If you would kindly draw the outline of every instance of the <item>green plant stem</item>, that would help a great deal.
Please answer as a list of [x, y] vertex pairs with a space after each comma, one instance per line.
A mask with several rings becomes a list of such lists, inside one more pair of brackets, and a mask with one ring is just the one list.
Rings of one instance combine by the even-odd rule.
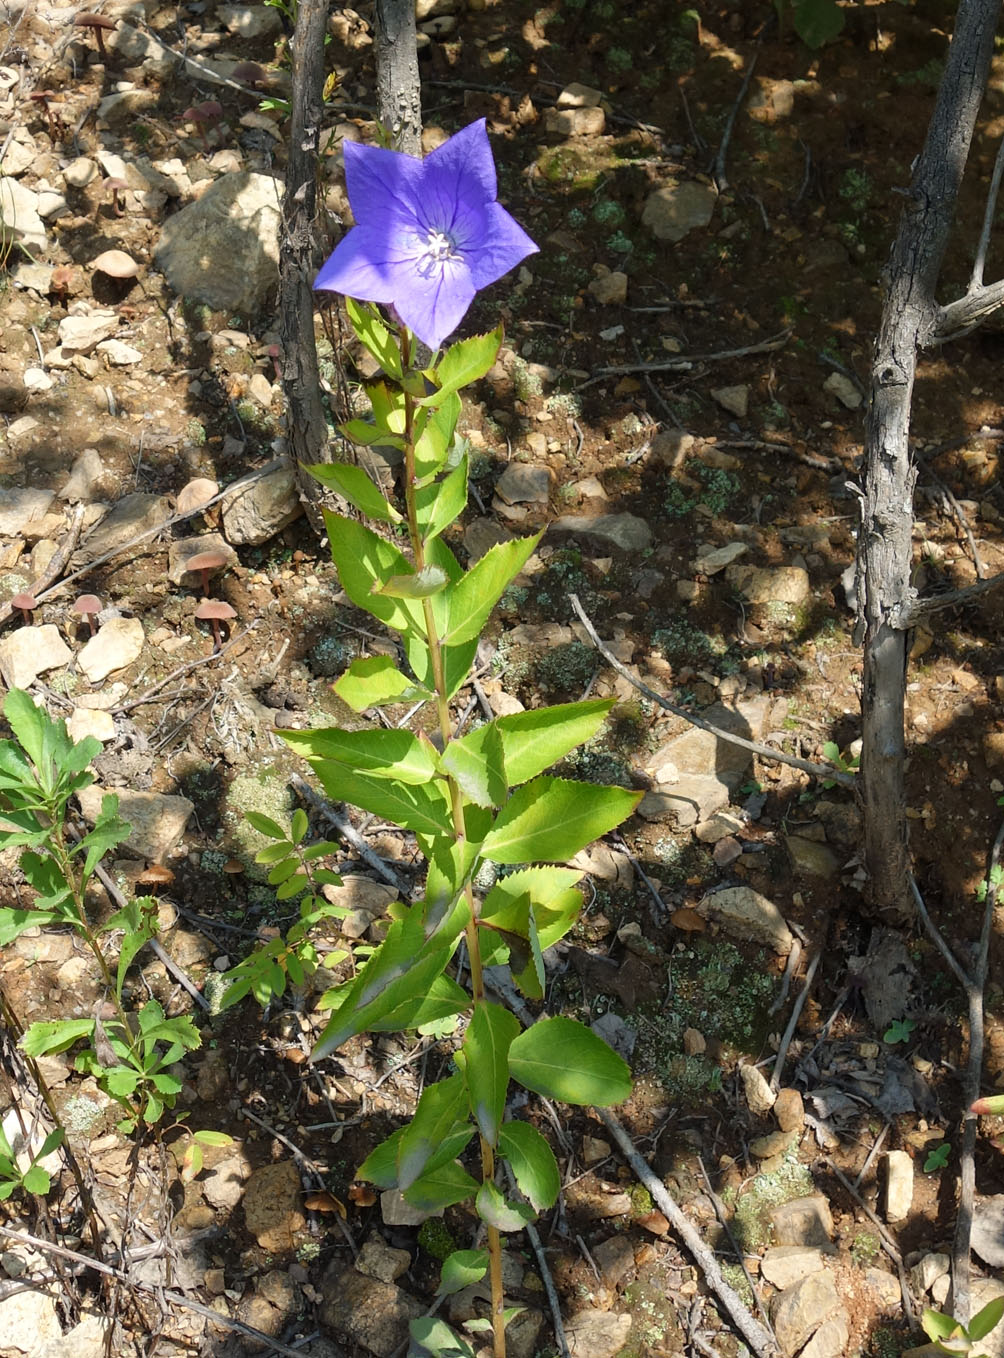
[[[424, 545], [418, 523], [415, 499], [415, 402], [410, 393], [406, 392], [404, 442], [405, 466], [405, 494], [409, 534], [416, 570], [426, 567]], [[423, 601], [423, 614], [434, 682], [439, 729], [444, 749], [453, 737], [453, 732], [441, 645], [430, 598]], [[505, 1358], [506, 1348], [501, 1236], [498, 1228], [486, 1223], [491, 1291], [491, 1312], [495, 1358]], [[474, 1005], [484, 1004], [486, 1000], [473, 890], [469, 882], [464, 893], [470, 912], [465, 935], [471, 975], [471, 987]], [[449, 790], [454, 831], [458, 842], [467, 839], [462, 794], [455, 780], [448, 775], [447, 782]], [[494, 1148], [484, 1135], [479, 1134], [483, 1183], [494, 1182], [495, 1172]], [[411, 360], [411, 337], [403, 325], [400, 332], [403, 367], [407, 373]]]

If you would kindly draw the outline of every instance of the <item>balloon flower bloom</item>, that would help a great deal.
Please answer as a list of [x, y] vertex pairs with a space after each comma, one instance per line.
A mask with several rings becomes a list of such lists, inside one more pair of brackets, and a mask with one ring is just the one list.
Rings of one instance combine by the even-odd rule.
[[349, 142], [344, 145], [347, 192], [356, 223], [322, 267], [314, 283], [315, 289], [335, 291], [361, 301], [392, 305], [401, 321], [433, 351], [456, 329], [477, 293], [504, 275], [538, 247], [497, 200], [497, 178], [484, 118], [455, 134], [423, 160], [390, 150]]

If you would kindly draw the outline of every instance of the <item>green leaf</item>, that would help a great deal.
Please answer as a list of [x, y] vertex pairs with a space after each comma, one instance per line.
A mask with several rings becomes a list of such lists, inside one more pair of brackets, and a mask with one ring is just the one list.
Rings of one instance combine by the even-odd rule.
[[526, 964], [519, 970], [514, 969], [513, 979], [520, 990], [527, 998], [539, 1000], [543, 998], [546, 976], [533, 906], [528, 905], [527, 940], [529, 947], [529, 954]]
[[41, 1146], [33, 1158], [37, 1161], [43, 1159], [54, 1151], [63, 1143], [64, 1137], [64, 1128], [58, 1127], [48, 1134], [45, 1138]]
[[31, 909], [14, 909], [4, 906], [0, 911], [0, 947], [5, 947], [31, 928], [40, 927], [62, 920], [62, 913], [56, 910], [42, 911]]
[[465, 455], [457, 467], [440, 482], [430, 482], [415, 491], [416, 517], [423, 540], [427, 543], [455, 521], [466, 507], [468, 495], [469, 458]]
[[518, 713], [498, 719], [496, 723], [502, 739], [506, 771], [511, 786], [517, 786], [542, 772], [578, 746], [592, 738], [601, 728], [615, 700], [600, 699], [554, 706]]
[[84, 1019], [62, 1020], [33, 1023], [24, 1034], [20, 1042], [20, 1046], [27, 1056], [36, 1058], [48, 1054], [55, 1054], [66, 1050], [81, 1038], [90, 1037], [93, 1032], [95, 1020], [91, 1018]]
[[[335, 801], [346, 801], [415, 832], [434, 836], [451, 835], [453, 831], [450, 805], [442, 781], [430, 782], [425, 787], [407, 785], [385, 778], [353, 773], [344, 763], [312, 759], [313, 767], [326, 792]], [[284, 737], [294, 733], [282, 732]]]
[[352, 602], [403, 635], [424, 635], [421, 619], [421, 606], [410, 601], [374, 593], [373, 587], [383, 585], [393, 577], [410, 573], [411, 567], [404, 555], [394, 546], [360, 523], [328, 511], [324, 511], [331, 552], [342, 585]]
[[837, 38], [843, 30], [846, 18], [835, 0], [786, 0], [791, 5], [794, 27], [799, 37], [809, 48], [816, 50]]
[[346, 312], [355, 334], [388, 375], [399, 380], [403, 374], [401, 355], [396, 342], [373, 308], [350, 297], [344, 297]]
[[545, 950], [564, 936], [575, 921], [581, 908], [582, 896], [574, 885], [583, 876], [578, 870], [553, 866], [533, 866], [500, 877], [484, 899], [480, 916], [481, 920], [518, 933], [529, 941], [529, 908], [533, 908], [540, 949]]
[[228, 1134], [213, 1130], [207, 1130], [194, 1131], [193, 1137], [196, 1142], [213, 1147], [224, 1147], [233, 1144], [233, 1137]]
[[398, 1031], [421, 1027], [464, 1012], [469, 1008], [471, 1002], [467, 992], [448, 976], [440, 975], [435, 978], [424, 994], [405, 1001], [390, 1013], [371, 1022], [368, 1029], [373, 1032]]
[[960, 1327], [954, 1318], [929, 1308], [925, 1308], [922, 1314], [922, 1325], [925, 1332], [933, 1342], [950, 1338], [960, 1333]]
[[395, 1187], [397, 1182], [397, 1149], [406, 1129], [401, 1127], [373, 1149], [356, 1172], [357, 1179], [374, 1183], [377, 1188], [384, 1190]]
[[488, 1271], [489, 1259], [487, 1250], [456, 1250], [443, 1261], [440, 1284], [436, 1296], [448, 1296], [480, 1281]]
[[38, 1195], [44, 1195], [49, 1192], [51, 1185], [50, 1175], [40, 1166], [34, 1163], [24, 1174], [22, 1178], [22, 1185], [28, 1192]]
[[425, 1317], [410, 1321], [411, 1341], [406, 1358], [475, 1358], [475, 1351], [464, 1339], [459, 1336], [441, 1319]]
[[468, 1109], [466, 1088], [463, 1075], [459, 1071], [445, 1079], [424, 1089], [410, 1123], [406, 1126], [397, 1150], [397, 1185], [404, 1191], [422, 1174], [433, 1155], [451, 1133], [458, 1129], [458, 1123], [466, 1126]]
[[52, 723], [44, 709], [37, 707], [28, 693], [22, 689], [11, 688], [4, 702], [4, 714], [18, 742], [42, 776], [45, 771], [44, 766], [48, 761], [52, 737], [49, 733]]
[[455, 392], [447, 396], [437, 409], [428, 413], [420, 412], [414, 455], [415, 470], [419, 488], [428, 483], [446, 467], [458, 419], [461, 412], [461, 399]]
[[611, 787], [541, 776], [517, 790], [500, 812], [482, 847], [483, 856], [503, 864], [523, 863], [537, 859], [566, 860], [619, 824], [631, 814], [644, 794], [617, 787]]
[[501, 325], [493, 331], [457, 342], [448, 349], [436, 367], [435, 375], [439, 390], [419, 400], [418, 405], [438, 406], [447, 394], [458, 391], [484, 376], [495, 362], [503, 339], [503, 330]]
[[101, 809], [90, 832], [83, 837], [74, 847], [72, 851], [75, 855], [85, 853], [84, 874], [85, 878], [89, 878], [97, 864], [109, 850], [127, 838], [131, 827], [127, 822], [117, 815], [118, 797], [114, 794], [107, 794], [102, 797]]
[[447, 616], [445, 626], [440, 623], [441, 637], [444, 644], [455, 645], [479, 637], [485, 623], [503, 592], [520, 572], [539, 542], [542, 532], [529, 538], [514, 540], [491, 547], [445, 597]]
[[108, 928], [122, 928], [126, 931], [120, 946], [116, 980], [116, 994], [121, 998], [124, 981], [130, 965], [138, 952], [157, 933], [157, 905], [151, 896], [134, 898], [108, 921]]
[[368, 518], [391, 524], [403, 523], [403, 516], [381, 493], [365, 470], [358, 465], [346, 463], [320, 463], [305, 468], [315, 479], [339, 493]]
[[292, 817], [290, 837], [293, 844], [300, 844], [305, 837], [309, 827], [309, 822], [306, 814], [300, 807], [294, 810]]
[[494, 1183], [487, 1181], [479, 1188], [476, 1199], [476, 1209], [479, 1215], [487, 1224], [505, 1232], [522, 1230], [535, 1216], [533, 1209], [525, 1204], [506, 1201]]
[[353, 732], [334, 728], [284, 732], [292, 748], [310, 760], [336, 761], [345, 765], [350, 772], [410, 785], [425, 785], [438, 774], [438, 758], [432, 746], [406, 730], [373, 729]]
[[257, 831], [267, 837], [286, 843], [288, 838], [288, 832], [275, 821], [261, 813], [250, 810], [244, 813], [244, 819]]
[[466, 797], [483, 807], [499, 806], [506, 798], [508, 791], [502, 741], [495, 723], [489, 723], [475, 733], [482, 738], [473, 746], [462, 739], [449, 741], [440, 760], [442, 769], [453, 777]]
[[499, 1138], [499, 1149], [511, 1166], [520, 1190], [538, 1213], [552, 1206], [557, 1199], [560, 1188], [560, 1175], [553, 1152], [544, 1137], [529, 1123], [511, 1120], [501, 1126]]
[[402, 575], [394, 576], [374, 592], [384, 595], [399, 598], [420, 599], [434, 596], [442, 592], [447, 583], [447, 576], [439, 567], [430, 564], [418, 571]]
[[353, 661], [347, 670], [333, 685], [334, 691], [357, 713], [371, 707], [433, 699], [435, 693], [402, 674], [390, 656], [377, 655]]
[[[445, 1164], [429, 1169], [413, 1183], [404, 1195], [406, 1201], [413, 1206], [430, 1214], [474, 1196], [478, 1186], [476, 1182], [455, 1159]], [[469, 1134], [473, 1136], [473, 1129], [469, 1129]]]
[[984, 1306], [970, 1322], [967, 1328], [970, 1339], [977, 1342], [981, 1340], [994, 1329], [1004, 1316], [1004, 1297], [996, 1297]]
[[508, 1055], [511, 1044], [521, 1031], [519, 1021], [508, 1011], [493, 1003], [482, 1002], [475, 1005], [462, 1048], [466, 1058], [464, 1072], [470, 1097], [470, 1107], [482, 1136], [490, 1145], [495, 1146], [503, 1115], [509, 1079]]
[[602, 1039], [574, 1020], [559, 1016], [540, 1020], [514, 1040], [509, 1050], [509, 1066], [512, 1077], [529, 1090], [572, 1104], [604, 1106], [619, 1103], [628, 1097], [631, 1091], [630, 1071], [626, 1064]]

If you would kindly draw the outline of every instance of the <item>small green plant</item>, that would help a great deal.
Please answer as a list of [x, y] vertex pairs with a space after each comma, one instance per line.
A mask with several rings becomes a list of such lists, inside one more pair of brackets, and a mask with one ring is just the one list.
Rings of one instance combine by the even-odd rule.
[[929, 1308], [923, 1311], [922, 1324], [924, 1331], [939, 1350], [950, 1355], [964, 1354], [974, 1358], [986, 1358], [986, 1354], [980, 1348], [980, 1343], [999, 1323], [1004, 1313], [1004, 1296], [993, 1299], [971, 1319], [968, 1326], [964, 1326], [953, 1317]]
[[850, 1248], [851, 1257], [858, 1266], [863, 1268], [871, 1264], [878, 1255], [881, 1249], [881, 1242], [876, 1235], [870, 1232], [860, 1232], [853, 1237]]
[[836, 0], [773, 0], [778, 13], [782, 36], [789, 20], [799, 38], [809, 47], [815, 50], [836, 39], [844, 29], [845, 15]]
[[48, 1194], [51, 1184], [50, 1175], [40, 1162], [62, 1144], [64, 1133], [61, 1126], [49, 1133], [38, 1150], [30, 1156], [29, 1165], [22, 1170], [18, 1158], [1, 1126], [0, 1128], [0, 1201], [5, 1201], [19, 1188], [29, 1193], [41, 1196]]
[[[856, 753], [852, 755], [842, 752], [835, 742], [830, 741], [823, 744], [823, 757], [841, 773], [856, 773], [860, 765], [860, 754]], [[822, 785], [824, 789], [831, 789], [837, 785], [834, 779], [824, 779]]]
[[924, 1173], [930, 1173], [942, 1170], [947, 1166], [949, 1160], [951, 1148], [949, 1142], [945, 1141], [935, 1147], [927, 1154], [924, 1164]]
[[897, 1019], [892, 1022], [883, 1035], [883, 1039], [887, 1044], [894, 1045], [900, 1043], [907, 1043], [916, 1026], [915, 1021], [908, 1019]]
[[861, 170], [851, 167], [846, 170], [841, 179], [838, 189], [838, 194], [850, 207], [852, 211], [859, 215], [867, 210], [872, 196], [871, 180], [867, 173]]

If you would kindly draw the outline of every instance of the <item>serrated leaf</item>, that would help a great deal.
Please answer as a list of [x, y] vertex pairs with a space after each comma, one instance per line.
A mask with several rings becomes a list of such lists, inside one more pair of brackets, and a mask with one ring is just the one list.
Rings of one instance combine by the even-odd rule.
[[451, 835], [453, 831], [451, 810], [442, 781], [431, 782], [424, 786], [414, 786], [379, 777], [355, 773], [342, 763], [322, 760], [312, 760], [313, 767], [326, 792], [335, 801], [348, 801], [363, 809], [389, 820], [405, 829], [432, 836]]
[[25, 1190], [36, 1195], [44, 1195], [49, 1192], [51, 1185], [50, 1174], [40, 1166], [36, 1164], [30, 1167], [24, 1174], [22, 1178], [22, 1184]]
[[560, 1016], [539, 1020], [514, 1040], [509, 1051], [509, 1066], [512, 1077], [527, 1089], [570, 1104], [606, 1106], [624, 1101], [631, 1092], [631, 1078], [628, 1066], [602, 1039], [576, 1021]]
[[490, 722], [482, 729], [486, 734], [477, 744], [477, 749], [463, 740], [450, 740], [440, 760], [442, 769], [452, 776], [466, 797], [483, 807], [500, 806], [506, 797], [508, 789], [501, 737], [495, 724]]
[[435, 378], [438, 387], [437, 391], [421, 399], [419, 405], [439, 405], [447, 394], [459, 391], [488, 372], [496, 360], [503, 336], [503, 330], [501, 325], [493, 331], [457, 342], [448, 349], [436, 367]]
[[468, 993], [447, 975], [440, 975], [434, 979], [424, 994], [406, 1001], [388, 1014], [369, 1023], [369, 1032], [398, 1031], [422, 1027], [464, 1012], [470, 1007], [471, 1002]]
[[468, 495], [469, 461], [468, 456], [463, 456], [458, 466], [439, 483], [431, 482], [415, 491], [416, 516], [423, 540], [427, 543], [455, 521], [466, 507]]
[[382, 585], [374, 588], [373, 592], [397, 598], [422, 599], [441, 593], [448, 583], [446, 575], [439, 567], [430, 564], [418, 571], [392, 577]]
[[358, 465], [343, 463], [320, 463], [305, 468], [315, 479], [338, 492], [366, 517], [391, 524], [403, 523], [403, 517], [379, 490], [365, 470]]
[[395, 576], [408, 574], [411, 569], [409, 562], [397, 548], [360, 523], [324, 510], [331, 552], [342, 586], [352, 602], [403, 635], [424, 635], [420, 603], [373, 593], [373, 585], [380, 586]]
[[555, 866], [535, 866], [516, 871], [498, 879], [483, 901], [480, 919], [503, 928], [517, 931], [525, 939], [529, 940], [528, 910], [533, 905], [539, 946], [544, 951], [565, 935], [577, 917], [582, 905], [581, 893], [574, 887], [583, 875], [579, 870]]
[[622, 822], [633, 812], [644, 793], [623, 789], [542, 776], [519, 788], [500, 812], [482, 847], [483, 856], [503, 864], [515, 864], [541, 859], [553, 861], [566, 860]]
[[487, 1272], [489, 1264], [488, 1250], [455, 1250], [443, 1261], [440, 1284], [435, 1295], [440, 1296], [452, 1295], [481, 1280]]
[[469, 1094], [471, 1111], [485, 1140], [495, 1146], [503, 1115], [509, 1079], [508, 1054], [512, 1041], [520, 1032], [519, 1021], [508, 1011], [493, 1003], [483, 1002], [475, 1005], [462, 1048], [465, 1057], [464, 1076]]
[[517, 786], [542, 772], [580, 745], [592, 738], [602, 727], [616, 700], [600, 699], [541, 708], [499, 718], [496, 723], [502, 740], [507, 776], [511, 786]]
[[433, 699], [435, 693], [407, 677], [396, 667], [391, 657], [379, 655], [353, 661], [347, 670], [333, 685], [334, 692], [357, 713], [371, 707]]
[[501, 1231], [508, 1232], [521, 1230], [534, 1219], [535, 1214], [532, 1208], [525, 1204], [507, 1201], [493, 1182], [487, 1181], [481, 1185], [476, 1198], [476, 1210], [483, 1221]]
[[531, 537], [498, 544], [489, 549], [448, 594], [448, 613], [445, 627], [441, 625], [441, 639], [444, 644], [455, 645], [479, 637], [484, 625], [502, 594], [520, 572], [539, 542], [542, 532]]
[[95, 1022], [93, 1018], [82, 1019], [62, 1020], [33, 1023], [24, 1034], [19, 1044], [27, 1056], [36, 1058], [48, 1054], [55, 1054], [66, 1050], [79, 1040], [92, 1035]]
[[546, 976], [536, 923], [535, 914], [532, 904], [528, 904], [527, 934], [528, 956], [525, 964], [519, 968], [513, 968], [513, 978], [518, 988], [527, 998], [538, 1000], [543, 998]]
[[520, 1190], [538, 1213], [550, 1208], [557, 1199], [560, 1188], [560, 1173], [552, 1150], [545, 1138], [527, 1122], [511, 1121], [502, 1124], [499, 1137], [499, 1149], [510, 1165]]
[[400, 380], [403, 374], [402, 359], [396, 342], [373, 308], [350, 297], [344, 297], [346, 313], [356, 335], [389, 376]]
[[466, 1124], [468, 1111], [466, 1088], [463, 1075], [458, 1071], [446, 1079], [425, 1087], [420, 1097], [414, 1114], [397, 1148], [397, 1184], [405, 1191], [422, 1173], [434, 1153], [459, 1124]]
[[334, 728], [321, 728], [309, 730], [284, 732], [290, 746], [309, 760], [336, 761], [346, 766], [348, 772], [410, 785], [425, 785], [438, 774], [438, 760], [433, 748], [407, 730], [374, 729], [353, 732]]
[[421, 411], [417, 425], [419, 433], [415, 443], [414, 456], [415, 471], [419, 490], [425, 484], [429, 484], [446, 466], [448, 456], [453, 440], [457, 421], [461, 412], [461, 399], [456, 393], [447, 394], [437, 409], [427, 412]]

